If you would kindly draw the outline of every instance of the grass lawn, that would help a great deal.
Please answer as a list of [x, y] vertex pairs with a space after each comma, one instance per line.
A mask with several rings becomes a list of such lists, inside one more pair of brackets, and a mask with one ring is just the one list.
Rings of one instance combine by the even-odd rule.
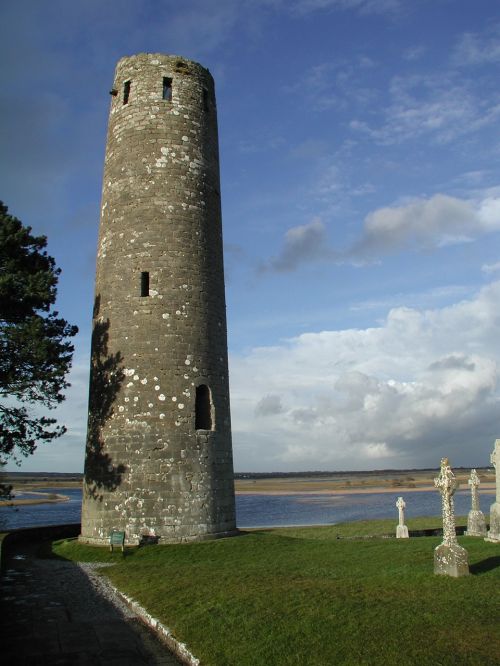
[[[116, 565], [103, 571], [118, 588], [134, 598], [172, 630], [206, 666], [261, 666], [296, 665], [305, 666], [343, 664], [392, 665], [499, 664], [500, 651], [500, 547], [477, 538], [459, 537], [459, 542], [468, 550], [472, 576], [457, 579], [433, 576], [433, 550], [442, 540], [438, 537], [420, 537], [407, 540], [385, 539], [377, 535], [394, 533], [395, 523], [391, 520], [318, 527], [254, 530], [239, 537], [184, 545], [153, 546], [126, 550], [126, 556], [67, 540], [52, 543], [55, 556], [82, 561], [116, 561]], [[408, 521], [410, 529], [435, 526], [432, 518]], [[376, 535], [372, 539], [351, 539], [352, 535]]]

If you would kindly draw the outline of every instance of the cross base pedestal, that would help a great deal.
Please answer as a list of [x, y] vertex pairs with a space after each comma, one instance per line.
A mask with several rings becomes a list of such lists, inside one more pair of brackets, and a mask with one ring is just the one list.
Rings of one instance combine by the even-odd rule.
[[468, 515], [466, 536], [472, 536], [485, 537], [487, 534], [486, 523], [484, 515], [482, 511], [478, 510], [471, 510]]
[[468, 557], [467, 551], [458, 544], [448, 545], [443, 543], [435, 548], [434, 555], [434, 573], [440, 575], [447, 575], [453, 577], [461, 577], [469, 574]]
[[397, 527], [396, 534], [396, 538], [409, 538], [408, 527], [405, 525], [398, 525]]
[[491, 542], [496, 543], [500, 543], [500, 502], [496, 502], [491, 505], [490, 510], [490, 529], [485, 540]]

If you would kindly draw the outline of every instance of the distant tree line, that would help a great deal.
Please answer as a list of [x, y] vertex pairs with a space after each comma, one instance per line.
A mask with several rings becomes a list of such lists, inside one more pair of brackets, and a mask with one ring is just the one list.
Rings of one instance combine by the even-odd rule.
[[[358, 471], [349, 470], [341, 471], [314, 471], [292, 472], [239, 472], [234, 474], [235, 480], [250, 479], [281, 478], [315, 478], [338, 477], [375, 476], [396, 474], [434, 472], [440, 468], [437, 466], [433, 468], [390, 469]], [[454, 467], [455, 470], [462, 470], [467, 471], [471, 469], [470, 467]]]

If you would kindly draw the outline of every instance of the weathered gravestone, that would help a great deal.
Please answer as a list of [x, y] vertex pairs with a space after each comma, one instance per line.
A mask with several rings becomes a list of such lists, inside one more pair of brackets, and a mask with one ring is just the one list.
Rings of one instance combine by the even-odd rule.
[[433, 480], [442, 497], [443, 529], [443, 542], [434, 551], [434, 573], [454, 577], [469, 575], [468, 554], [466, 550], [458, 544], [456, 536], [453, 496], [459, 485], [452, 471], [447, 458], [442, 458], [441, 463], [440, 475]]
[[466, 536], [486, 536], [487, 532], [485, 518], [483, 513], [480, 509], [478, 487], [480, 483], [480, 480], [475, 469], [472, 469], [468, 483], [471, 489], [471, 495], [472, 507], [468, 515]]
[[486, 540], [495, 543], [500, 543], [500, 473], [499, 469], [500, 461], [500, 438], [495, 441], [494, 449], [491, 455], [490, 460], [496, 471], [496, 500], [490, 507], [490, 528]]
[[408, 528], [404, 523], [405, 520], [404, 511], [406, 504], [403, 499], [403, 497], [398, 497], [396, 504], [397, 509], [398, 507], [399, 519], [399, 523], [397, 527], [396, 534], [396, 538], [409, 538]]

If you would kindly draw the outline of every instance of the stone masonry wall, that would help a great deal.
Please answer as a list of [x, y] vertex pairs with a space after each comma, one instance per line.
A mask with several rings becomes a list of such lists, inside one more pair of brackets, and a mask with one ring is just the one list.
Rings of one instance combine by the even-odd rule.
[[235, 514], [229, 396], [216, 107], [213, 80], [209, 72], [198, 64], [172, 55], [142, 54], [119, 60], [113, 86], [105, 162], [97, 260], [88, 427], [81, 539], [95, 543], [106, 543], [110, 530], [126, 530], [127, 543], [136, 543], [144, 536], [159, 537], [161, 542], [192, 540], [230, 534], [235, 530]]

